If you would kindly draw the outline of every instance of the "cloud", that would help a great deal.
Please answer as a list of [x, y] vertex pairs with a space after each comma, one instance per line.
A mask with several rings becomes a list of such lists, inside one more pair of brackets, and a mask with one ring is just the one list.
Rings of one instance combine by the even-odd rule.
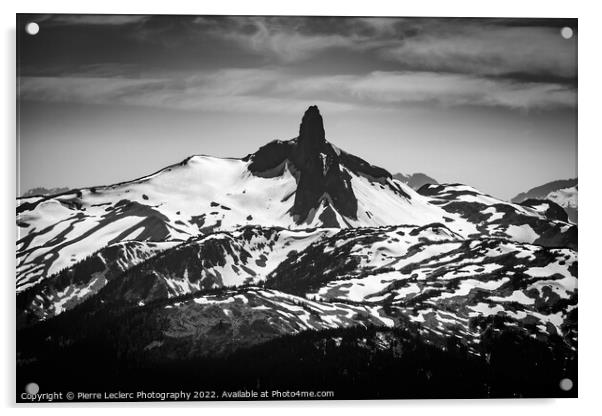
[[366, 75], [354, 76], [348, 75], [316, 78], [310, 81], [302, 80], [293, 84], [293, 89], [307, 92], [314, 91], [337, 91], [339, 95], [370, 105], [418, 104], [423, 103], [446, 106], [479, 106], [502, 107], [521, 110], [572, 107], [576, 106], [576, 91], [570, 87], [558, 84], [534, 83], [517, 83], [509, 80], [470, 76], [462, 74], [452, 74], [425, 72], [393, 72], [376, 71]]
[[555, 75], [560, 78], [577, 77], [576, 39], [566, 40], [561, 37], [559, 29], [548, 27], [509, 27], [470, 25], [464, 28], [456, 27], [452, 30], [426, 31], [416, 36], [408, 38], [398, 45], [381, 50], [381, 54], [384, 58], [394, 60], [409, 68], [418, 68], [426, 70], [487, 75], [498, 75], [520, 73], [546, 75]]
[[400, 105], [417, 104], [448, 106], [479, 106], [502, 107], [520, 110], [560, 108], [574, 108], [576, 104], [576, 91], [570, 86], [552, 83], [531, 82], [519, 83], [504, 79], [471, 76], [463, 74], [443, 74], [428, 72], [378, 71], [360, 75], [298, 76], [284, 70], [275, 69], [227, 69], [153, 78], [51, 77], [22, 77], [19, 83], [19, 98], [23, 100], [101, 104], [116, 104], [198, 111], [215, 111], [274, 112], [298, 111], [310, 103], [317, 102], [327, 104], [334, 111], [345, 111], [352, 108], [397, 109]]
[[356, 51], [363, 51], [384, 46], [393, 42], [386, 37], [391, 35], [396, 19], [376, 18], [340, 18], [318, 17], [313, 18], [301, 17], [280, 17], [240, 16], [220, 19], [201, 17], [195, 19], [195, 25], [205, 35], [233, 42], [246, 50], [286, 63], [291, 63], [307, 59], [325, 51], [337, 48]]
[[397, 70], [445, 72], [493, 76], [520, 77], [531, 77], [535, 82], [539, 76], [545, 81], [549, 78], [565, 82], [577, 77], [577, 48], [576, 39], [567, 40], [560, 37], [560, 22], [544, 20], [496, 19], [376, 18], [247, 17], [243, 16], [221, 19], [201, 17], [194, 20], [194, 24], [203, 36], [210, 36], [235, 43], [247, 51], [264, 56], [273, 61], [288, 64], [312, 58], [331, 50], [338, 49], [361, 55], [368, 59], [397, 64]]
[[[104, 48], [98, 53], [107, 61], [130, 62], [129, 57], [134, 55], [143, 66], [180, 67], [185, 69], [233, 66], [280, 66], [295, 70], [296, 66], [315, 73], [324, 72], [354, 73], [380, 70], [408, 72], [430, 72], [506, 78], [521, 82], [562, 83], [576, 86], [577, 70], [577, 37], [567, 40], [559, 36], [562, 25], [573, 24], [577, 34], [576, 22], [547, 19], [454, 19], [428, 18], [257, 16], [150, 16], [128, 15], [45, 15], [46, 24], [66, 26], [76, 37], [83, 25], [105, 26], [94, 31], [86, 31], [85, 36]], [[44, 62], [35, 62], [25, 68], [34, 68], [29, 73], [38, 73], [55, 59], [68, 66], [78, 61], [79, 56], [88, 57], [88, 43], [73, 42], [68, 52], [43, 57]], [[114, 25], [136, 25], [134, 30], [116, 31]], [[82, 63], [103, 63], [82, 59]]]
[[152, 17], [151, 16], [145, 15], [125, 15], [83, 14], [59, 14], [55, 15], [46, 15], [37, 20], [58, 26], [63, 25], [106, 25], [111, 26], [142, 23], [148, 20]]
[[[20, 100], [29, 101], [138, 106], [191, 111], [220, 111], [224, 112], [277, 113], [287, 112], [298, 113], [308, 105], [306, 100], [288, 96], [272, 96], [260, 93], [262, 86], [266, 88], [274, 81], [274, 76], [268, 71], [225, 70], [201, 75], [195, 75], [182, 79], [146, 79], [71, 77], [24, 77], [19, 80], [18, 95]], [[328, 106], [333, 112], [349, 110], [350, 106], [344, 103], [332, 102], [325, 100], [315, 100], [319, 105]]]
[[350, 48], [353, 44], [353, 40], [349, 38], [339, 35], [304, 35], [296, 32], [274, 31], [270, 29], [262, 22], [258, 21], [256, 24], [257, 31], [251, 35], [247, 35], [236, 33], [229, 34], [228, 37], [242, 44], [255, 51], [276, 56], [285, 62], [292, 62], [305, 59], [314, 54], [331, 48], [342, 47]]

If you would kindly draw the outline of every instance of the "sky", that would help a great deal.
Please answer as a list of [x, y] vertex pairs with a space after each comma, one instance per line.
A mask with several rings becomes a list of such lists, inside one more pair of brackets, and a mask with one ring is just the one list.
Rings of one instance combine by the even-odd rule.
[[[341, 148], [393, 173], [423, 172], [442, 183], [461, 182], [504, 200], [548, 181], [577, 177], [577, 21], [573, 19], [349, 18], [328, 17], [71, 15], [19, 15], [17, 57], [18, 153], [18, 194], [35, 187], [81, 187], [115, 183], [143, 176], [195, 154], [242, 158], [271, 140], [296, 138], [303, 113], [310, 105], [318, 105], [323, 116], [327, 139]], [[31, 36], [24, 31], [26, 23], [39, 23], [39, 33]], [[561, 35], [561, 29], [569, 26], [574, 34], [569, 40]]]

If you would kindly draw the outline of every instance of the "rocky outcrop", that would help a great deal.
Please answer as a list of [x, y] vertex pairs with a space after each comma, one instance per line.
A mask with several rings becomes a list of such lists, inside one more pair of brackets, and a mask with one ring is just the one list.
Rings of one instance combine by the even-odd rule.
[[357, 208], [357, 200], [352, 189], [349, 175], [342, 170], [339, 162], [339, 158], [332, 145], [325, 140], [323, 121], [317, 106], [311, 106], [304, 115], [300, 128], [296, 149], [291, 156], [296, 168], [300, 173], [298, 185], [292, 212], [293, 216], [299, 220], [305, 219], [312, 208], [316, 208], [324, 197], [329, 196], [335, 209], [343, 215], [350, 218], [356, 218]]
[[317, 106], [310, 106], [303, 116], [298, 137], [289, 141], [274, 141], [262, 147], [254, 154], [247, 156], [246, 160], [250, 160], [249, 171], [258, 176], [268, 176], [280, 174], [286, 162], [290, 163], [296, 175], [298, 183], [291, 214], [299, 224], [305, 220], [313, 209], [317, 209], [324, 199], [333, 209], [346, 217], [354, 219], [357, 217], [357, 201], [352, 188], [349, 175], [342, 169], [346, 162], [351, 165], [351, 169], [357, 168], [359, 172], [372, 176], [391, 176], [382, 169], [374, 167], [361, 159], [353, 157], [342, 152], [337, 149], [325, 139], [325, 131], [322, 117]]

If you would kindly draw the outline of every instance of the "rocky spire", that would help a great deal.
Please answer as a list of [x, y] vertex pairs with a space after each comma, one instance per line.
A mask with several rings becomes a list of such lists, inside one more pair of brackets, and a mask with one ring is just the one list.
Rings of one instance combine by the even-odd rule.
[[352, 189], [350, 176], [341, 166], [341, 157], [346, 157], [348, 161], [362, 170], [361, 163], [370, 166], [360, 159], [338, 154], [330, 143], [325, 140], [325, 131], [322, 117], [317, 106], [311, 105], [303, 116], [299, 130], [299, 135], [295, 140], [287, 141], [273, 141], [264, 146], [254, 154], [249, 156], [251, 160], [249, 170], [258, 176], [281, 175], [287, 160], [291, 163], [297, 177], [297, 186], [294, 203], [290, 212], [297, 222], [310, 221], [309, 215], [320, 207], [323, 203], [328, 205], [322, 212], [320, 219], [327, 226], [337, 226], [334, 210], [347, 218], [353, 219], [357, 218], [357, 200]]
[[315, 159], [325, 144], [325, 132], [322, 117], [317, 106], [313, 105], [307, 109], [302, 119], [299, 130], [297, 154], [300, 161], [306, 163], [310, 162], [310, 159]]
[[321, 198], [327, 197], [338, 211], [349, 218], [356, 218], [357, 203], [347, 174], [341, 170], [339, 158], [332, 146], [325, 139], [325, 132], [322, 117], [317, 106], [313, 105], [308, 108], [302, 119], [296, 148], [291, 158], [300, 173], [292, 214], [300, 220], [304, 220], [312, 209], [316, 209], [320, 204]]
[[299, 140], [301, 141], [324, 142], [325, 138], [325, 132], [322, 117], [317, 106], [313, 105], [307, 109], [302, 119], [299, 132]]

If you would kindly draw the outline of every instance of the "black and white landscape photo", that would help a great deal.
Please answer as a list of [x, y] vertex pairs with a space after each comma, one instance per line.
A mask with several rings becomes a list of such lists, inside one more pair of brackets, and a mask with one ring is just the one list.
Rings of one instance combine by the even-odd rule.
[[577, 19], [365, 17], [97, 15], [21, 15], [17, 15], [17, 147], [18, 185], [16, 199], [16, 393], [18, 402], [119, 401], [428, 399], [576, 397], [578, 333], [577, 246]]

